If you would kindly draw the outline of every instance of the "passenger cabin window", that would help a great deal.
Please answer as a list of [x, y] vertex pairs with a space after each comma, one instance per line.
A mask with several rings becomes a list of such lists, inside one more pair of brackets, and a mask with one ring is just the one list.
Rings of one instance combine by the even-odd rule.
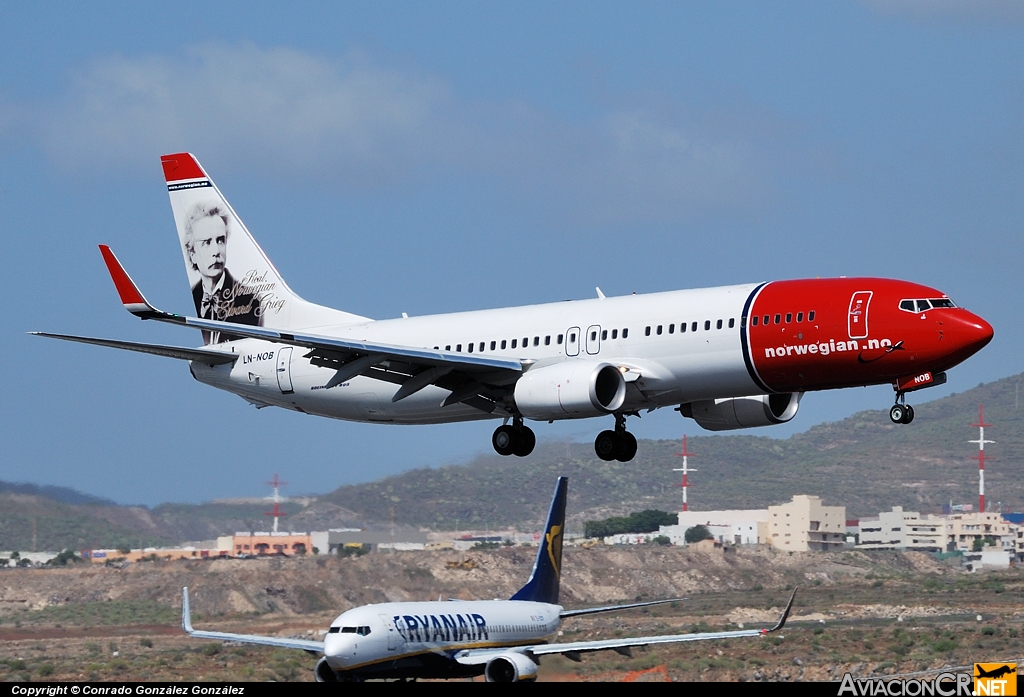
[[529, 339], [528, 337], [524, 337], [522, 341], [522, 347], [525, 348], [529, 346]]
[[490, 344], [490, 350], [493, 351], [496, 349], [496, 343], [495, 341], [491, 341]]
[[698, 322], [694, 321], [691, 325], [691, 331], [696, 332], [698, 328]]
[[814, 321], [815, 317], [815, 311], [810, 311], [808, 314], [808, 321]]
[[751, 319], [751, 325], [753, 326], [757, 326], [758, 324], [758, 316], [753, 316]]
[[781, 314], [776, 314], [774, 318], [774, 323], [776, 324], [780, 324], [781, 322]]
[[535, 336], [533, 342], [533, 346], [539, 346], [540, 341], [540, 337], [539, 336]]
[[602, 340], [607, 340], [608, 334], [607, 330], [602, 330]]
[[546, 335], [544, 341], [544, 345], [546, 346], [550, 345], [551, 341], [551, 337], [550, 335]]
[[649, 326], [648, 325], [645, 329], [645, 336], [650, 336], [651, 332], [651, 327]]
[[462, 346], [461, 344], [457, 344], [456, 346], [456, 350], [457, 352], [461, 352], [462, 350]]
[[562, 344], [564, 335], [560, 334], [558, 335], [557, 336], [557, 342], [556, 340], [557, 345], [561, 345]]
[[723, 328], [723, 321], [722, 319], [718, 319], [716, 324], [716, 328], [719, 329], [719, 330]]
[[803, 321], [803, 312], [798, 312], [796, 316], [796, 321], [799, 323]]
[[769, 315], [765, 315], [764, 314], [762, 323], [766, 326], [770, 324], [770, 317]]
[[517, 344], [518, 340], [517, 339], [513, 339], [512, 341], [511, 339], [511, 348], [513, 349], [517, 348]]
[[657, 335], [661, 335], [663, 332], [663, 327], [662, 325], [658, 325], [656, 329], [656, 333]]
[[572, 343], [575, 343], [576, 341], [576, 337], [575, 333], [570, 333], [569, 337], [569, 341]]
[[467, 346], [467, 352], [472, 353], [474, 348], [474, 344], [473, 343], [469, 343]]
[[613, 329], [612, 332], [612, 339], [616, 339], [617, 337], [618, 331], [617, 329]]
[[680, 324], [680, 333], [685, 333], [687, 330], [687, 323], [683, 322], [681, 323]]
[[592, 341], [596, 341], [597, 337], [597, 332], [596, 330], [590, 332], [590, 340]]
[[674, 324], [670, 324], [669, 326], [668, 324], [668, 332], [669, 334], [673, 334], [675, 330], [675, 326]]
[[728, 325], [730, 329], [735, 327], [735, 318], [730, 318], [729, 321]]
[[500, 344], [500, 348], [503, 350], [507, 349], [506, 348], [506, 340], [502, 340]]
[[623, 328], [622, 333], [622, 338], [624, 339], [628, 338], [628, 328]]
[[704, 329], [705, 331], [709, 331], [711, 326], [711, 322], [710, 320], [706, 320], [704, 325]]
[[787, 313], [786, 316], [786, 320], [785, 318], [786, 323], [791, 323], [793, 318], [793, 317], [792, 313]]
[[445, 347], [445, 351], [451, 351], [451, 345], [446, 345]]

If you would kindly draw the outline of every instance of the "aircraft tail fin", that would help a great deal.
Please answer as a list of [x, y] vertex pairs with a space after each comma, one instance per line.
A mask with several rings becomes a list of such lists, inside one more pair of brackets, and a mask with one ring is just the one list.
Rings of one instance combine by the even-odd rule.
[[[195, 157], [189, 153], [162, 155], [161, 160], [197, 317], [279, 329], [306, 328], [334, 324], [346, 324], [367, 320], [362, 317], [309, 303], [293, 292]], [[230, 336], [203, 331], [206, 344], [227, 340]]]
[[530, 579], [523, 587], [512, 596], [511, 600], [533, 601], [558, 604], [561, 565], [568, 477], [558, 477], [543, 535]]

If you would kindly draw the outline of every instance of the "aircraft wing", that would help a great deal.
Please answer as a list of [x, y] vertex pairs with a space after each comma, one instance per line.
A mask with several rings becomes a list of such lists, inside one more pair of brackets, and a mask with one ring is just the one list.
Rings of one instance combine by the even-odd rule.
[[612, 650], [628, 655], [629, 648], [649, 645], [747, 637], [764, 636], [781, 630], [788, 618], [794, 602], [796, 593], [795, 589], [777, 624], [769, 629], [757, 629], [666, 635], [577, 642], [545, 644], [478, 650], [464, 650], [454, 655], [455, 660], [465, 665], [475, 665], [486, 663], [496, 656], [512, 651], [534, 656], [561, 654], [573, 660], [579, 660], [579, 655], [585, 652]]
[[266, 636], [195, 630], [191, 623], [189, 597], [187, 586], [183, 590], [182, 628], [189, 635], [195, 638], [210, 639], [265, 645], [283, 648], [299, 649], [309, 652], [324, 653], [324, 643], [317, 641]]
[[599, 613], [616, 611], [669, 603], [685, 601], [687, 598], [674, 598], [619, 605], [588, 608], [573, 610], [564, 610], [560, 613], [560, 617], [564, 618]]
[[42, 332], [29, 332], [33, 335], [121, 349], [191, 361], [197, 361], [213, 365], [234, 363], [240, 355], [217, 350], [198, 348], [189, 348], [106, 339], [57, 334]]
[[309, 333], [287, 331], [172, 314], [158, 310], [147, 301], [108, 247], [100, 244], [100, 249], [120, 298], [126, 309], [137, 317], [251, 338], [262, 339], [309, 349], [306, 355], [314, 365], [336, 370], [335, 375], [328, 380], [325, 387], [333, 387], [358, 375], [362, 375], [402, 385], [392, 400], [398, 402], [432, 383], [450, 391], [442, 406], [463, 402], [488, 412], [495, 410], [501, 388], [514, 384], [524, 370], [524, 361], [481, 354], [467, 354], [423, 348], [368, 342]]

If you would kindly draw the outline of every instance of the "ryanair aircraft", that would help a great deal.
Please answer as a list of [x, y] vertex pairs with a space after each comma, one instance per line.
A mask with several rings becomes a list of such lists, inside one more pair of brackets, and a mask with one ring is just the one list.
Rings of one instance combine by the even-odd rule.
[[561, 643], [547, 643], [557, 636], [563, 618], [668, 603], [674, 599], [565, 611], [558, 603], [567, 485], [567, 477], [560, 477], [557, 482], [543, 536], [529, 581], [508, 600], [472, 601], [401, 602], [367, 605], [344, 612], [332, 623], [323, 642], [318, 641], [196, 630], [191, 624], [188, 588], [183, 591], [183, 628], [191, 637], [252, 643], [300, 650], [323, 655], [314, 668], [317, 682], [357, 681], [374, 679], [459, 678], [484, 675], [489, 682], [535, 681], [539, 661], [544, 655], [561, 654], [577, 662], [584, 651], [613, 650], [628, 657], [630, 648], [644, 645], [761, 636], [781, 630], [792, 608], [795, 591], [777, 624], [773, 628], [682, 634]]

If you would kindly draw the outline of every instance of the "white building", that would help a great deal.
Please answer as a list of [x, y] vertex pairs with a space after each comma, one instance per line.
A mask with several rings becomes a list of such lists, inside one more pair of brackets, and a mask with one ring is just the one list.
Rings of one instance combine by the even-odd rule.
[[749, 510], [687, 511], [678, 513], [678, 525], [661, 526], [657, 534], [668, 536], [674, 545], [685, 545], [685, 531], [699, 524], [705, 526], [713, 536], [716, 541], [725, 544], [763, 544], [767, 542], [768, 509], [763, 509]]
[[947, 518], [930, 514], [923, 517], [917, 512], [904, 510], [899, 506], [894, 506], [891, 511], [881, 512], [877, 519], [861, 519], [859, 526], [859, 548], [872, 549], [913, 549], [925, 551], [945, 551]]

